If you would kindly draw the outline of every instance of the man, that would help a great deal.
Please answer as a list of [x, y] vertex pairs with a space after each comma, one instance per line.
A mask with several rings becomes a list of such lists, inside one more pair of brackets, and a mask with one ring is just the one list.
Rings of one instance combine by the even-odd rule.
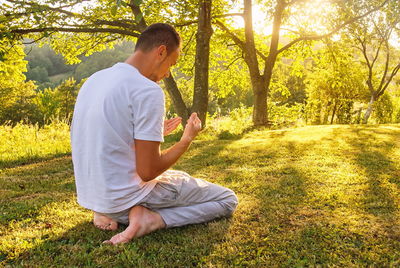
[[118, 63], [112, 67], [93, 74], [84, 84], [79, 93], [75, 107], [71, 132], [72, 156], [76, 181], [78, 202], [82, 206], [94, 211], [94, 225], [102, 230], [116, 230], [119, 223], [128, 224], [127, 229], [104, 242], [113, 244], [124, 243], [158, 229], [204, 222], [217, 218], [231, 215], [237, 206], [237, 198], [231, 190], [202, 180], [193, 178], [181, 171], [167, 171], [188, 148], [201, 129], [201, 122], [195, 113], [190, 116], [180, 141], [166, 151], [160, 152], [160, 144], [163, 140], [163, 134], [167, 134], [174, 130], [181, 122], [180, 118], [164, 121], [164, 94], [157, 82], [169, 76], [170, 67], [176, 64], [180, 52], [181, 38], [173, 27], [167, 24], [158, 23], [150, 26], [138, 38], [134, 53], [123, 63]]

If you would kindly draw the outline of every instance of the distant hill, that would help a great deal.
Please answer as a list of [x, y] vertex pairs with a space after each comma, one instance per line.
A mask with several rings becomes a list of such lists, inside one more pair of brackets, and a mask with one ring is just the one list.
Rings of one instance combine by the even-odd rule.
[[82, 62], [80, 64], [70, 65], [66, 64], [64, 59], [61, 54], [57, 54], [47, 45], [40, 47], [35, 44], [26, 46], [25, 49], [26, 56], [25, 58], [28, 62], [28, 70], [25, 74], [28, 80], [32, 80], [36, 82], [39, 90], [49, 87], [53, 88], [69, 77], [74, 77], [78, 82], [83, 79], [88, 77], [97, 71], [111, 66], [118, 62], [123, 61], [134, 51], [134, 43], [125, 41], [111, 49], [107, 49], [101, 52], [97, 52], [87, 57], [81, 57]]

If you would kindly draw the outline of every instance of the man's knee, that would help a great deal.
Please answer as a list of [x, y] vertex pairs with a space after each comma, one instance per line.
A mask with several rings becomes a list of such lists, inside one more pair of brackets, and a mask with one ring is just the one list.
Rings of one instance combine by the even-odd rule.
[[228, 188], [229, 194], [223, 201], [224, 206], [226, 210], [227, 216], [231, 216], [235, 210], [238, 204], [238, 198], [234, 192]]

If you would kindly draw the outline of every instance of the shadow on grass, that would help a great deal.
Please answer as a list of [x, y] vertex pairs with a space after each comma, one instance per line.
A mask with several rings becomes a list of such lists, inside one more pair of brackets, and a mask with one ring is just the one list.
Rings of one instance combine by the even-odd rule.
[[71, 153], [58, 153], [60, 154], [56, 154], [44, 156], [28, 156], [24, 157], [14, 160], [0, 160], [0, 171], [3, 169], [11, 168], [19, 166], [25, 165], [47, 161], [54, 159], [60, 158], [71, 155]]
[[204, 265], [207, 257], [213, 250], [214, 246], [224, 240], [230, 224], [231, 219], [220, 219], [208, 223], [170, 229], [164, 229], [134, 240], [127, 244], [114, 246], [102, 244], [102, 241], [109, 239], [115, 232], [101, 231], [94, 227], [92, 223], [86, 222], [81, 223], [66, 231], [62, 235], [44, 241], [39, 245], [24, 252], [15, 259], [6, 260], [6, 264], [12, 267], [18, 266], [35, 267], [146, 267], [198, 267]]
[[[400, 185], [400, 181], [398, 177], [400, 173], [391, 157], [393, 150], [397, 147], [396, 143], [400, 137], [400, 132], [395, 132], [392, 130], [378, 129], [371, 127], [357, 127], [351, 127], [352, 137], [347, 136], [343, 137], [342, 133], [336, 131], [335, 135], [344, 140], [353, 148], [354, 159], [356, 164], [364, 171], [367, 178], [368, 188], [363, 198], [363, 206], [366, 211], [376, 216], [380, 216], [389, 215], [398, 210], [398, 206], [387, 183], [394, 183], [399, 189]], [[372, 138], [381, 135], [380, 140]]]
[[[214, 162], [218, 169], [224, 170], [225, 176], [230, 178], [230, 184], [235, 185], [240, 200], [238, 210], [235, 214], [237, 225], [232, 228], [238, 228], [235, 247], [239, 249], [235, 252], [229, 252], [222, 255], [223, 250], [219, 248], [219, 252], [214, 255], [219, 256], [210, 261], [215, 266], [223, 265], [258, 267], [278, 266], [286, 261], [288, 257], [288, 248], [281, 246], [282, 238], [293, 228], [292, 215], [298, 210], [303, 207], [308, 195], [307, 190], [310, 178], [298, 168], [299, 162], [303, 156], [318, 143], [312, 142], [298, 144], [289, 141], [285, 141], [272, 147], [248, 148], [242, 152], [247, 156], [244, 163], [241, 154], [227, 154], [216, 162]], [[242, 164], [247, 169], [255, 168], [248, 173], [243, 173], [240, 168], [227, 170], [225, 164], [227, 159], [229, 163]], [[280, 161], [283, 153], [288, 161]]]
[[24, 220], [28, 218], [34, 219], [38, 214], [41, 208], [54, 202], [59, 202], [63, 200], [70, 200], [75, 193], [75, 189], [71, 159], [70, 157], [60, 157], [37, 163], [31, 163], [31, 164], [3, 170], [0, 174], [0, 187], [3, 198], [0, 201], [0, 209], [2, 213], [0, 220], [0, 224], [6, 225], [10, 222], [14, 222]]
[[[204, 265], [208, 255], [213, 252], [214, 246], [224, 240], [232, 219], [221, 219], [209, 223], [159, 231], [149, 235], [123, 246], [114, 247], [100, 244], [102, 240], [109, 239], [112, 234], [98, 230], [89, 222], [79, 224], [68, 230], [60, 236], [56, 237], [50, 235], [34, 238], [44, 241], [37, 246], [24, 252], [15, 259], [7, 261], [6, 265], [35, 267], [44, 266], [81, 266], [104, 267], [159, 267], [182, 266], [199, 266]], [[0, 222], [6, 229], [8, 224], [15, 225], [28, 219], [32, 223], [38, 224], [38, 218], [44, 206], [56, 206], [60, 202], [69, 202], [74, 199], [75, 191], [71, 157], [49, 159], [43, 162], [20, 166], [3, 170], [0, 179], [0, 186], [6, 198], [0, 201], [2, 216]], [[7, 258], [8, 253], [0, 251], [0, 262]], [[224, 145], [214, 148], [213, 154], [218, 152], [214, 150], [223, 149]], [[205, 147], [213, 147], [216, 143], [212, 142]], [[32, 241], [27, 237], [21, 236], [22, 240]], [[201, 152], [205, 153], [206, 148], [201, 148]], [[49, 219], [55, 216], [48, 215]]]
[[[378, 135], [386, 135], [386, 140], [376, 141], [367, 135], [376, 128], [354, 128], [335, 131], [326, 139], [303, 143], [281, 140], [286, 132], [269, 133], [268, 138], [277, 139], [263, 145], [262, 139], [257, 139], [254, 144], [236, 140], [200, 141], [194, 143], [188, 155], [175, 167], [191, 173], [220, 176], [216, 178], [207, 178], [234, 189], [239, 195], [240, 201], [238, 209], [233, 219], [167, 230], [161, 230], [124, 246], [113, 247], [101, 245], [101, 241], [109, 238], [111, 234], [96, 229], [89, 223], [78, 224], [58, 237], [48, 239], [36, 247], [27, 251], [14, 261], [10, 262], [10, 266], [66, 266], [119, 267], [165, 267], [216, 266], [269, 267], [273, 266], [300, 267], [316, 265], [326, 266], [377, 265], [386, 266], [390, 263], [395, 263], [398, 254], [394, 253], [400, 247], [398, 243], [385, 237], [366, 237], [361, 233], [351, 232], [347, 225], [331, 223], [322, 213], [334, 211], [325, 207], [325, 200], [309, 200], [313, 190], [318, 192], [318, 183], [324, 183], [324, 178], [334, 169], [333, 160], [317, 161], [324, 157], [324, 150], [330, 146], [341, 145], [334, 140], [341, 139], [350, 145], [352, 156], [348, 159], [366, 172], [368, 190], [360, 197], [362, 209], [373, 215], [388, 221], [391, 226], [395, 226], [397, 220], [394, 214], [397, 210], [397, 202], [390, 193], [383, 182], [389, 181], [400, 187], [398, 176], [400, 173], [389, 156], [400, 134], [380, 129]], [[69, 195], [71, 189], [60, 190], [71, 182], [67, 179], [60, 182], [55, 188]], [[341, 148], [328, 151], [340, 157], [344, 157]], [[324, 191], [329, 191], [330, 184], [326, 182]], [[333, 203], [333, 208], [338, 208], [341, 203]], [[318, 181], [313, 178], [314, 173], [319, 176]], [[43, 175], [44, 169], [38, 172]], [[327, 166], [314, 166], [320, 164]]]
[[377, 127], [351, 127], [352, 136], [343, 136], [342, 133], [336, 133], [337, 137], [344, 139], [353, 149], [354, 158], [354, 162], [359, 168], [365, 172], [367, 187], [364, 193], [360, 198], [361, 201], [359, 207], [367, 213], [377, 217], [385, 236], [397, 242], [400, 238], [400, 232], [398, 225], [400, 221], [399, 214], [399, 205], [398, 194], [400, 190], [400, 171], [395, 164], [393, 157], [393, 152], [399, 145], [400, 131], [391, 129], [377, 129]]

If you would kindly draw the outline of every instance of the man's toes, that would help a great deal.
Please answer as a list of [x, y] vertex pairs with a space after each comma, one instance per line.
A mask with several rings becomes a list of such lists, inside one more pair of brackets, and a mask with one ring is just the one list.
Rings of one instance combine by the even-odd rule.
[[118, 223], [114, 221], [110, 223], [107, 230], [109, 230], [114, 231], [118, 229]]
[[105, 244], [114, 244], [112, 245], [128, 243], [131, 239], [128, 238], [123, 235], [123, 233], [119, 233], [115, 235], [109, 240], [106, 240], [102, 242]]
[[117, 230], [118, 228], [118, 224], [117, 222], [113, 222], [108, 224], [103, 225], [99, 224], [95, 224], [95, 228], [96, 227], [102, 230], [113, 231]]

